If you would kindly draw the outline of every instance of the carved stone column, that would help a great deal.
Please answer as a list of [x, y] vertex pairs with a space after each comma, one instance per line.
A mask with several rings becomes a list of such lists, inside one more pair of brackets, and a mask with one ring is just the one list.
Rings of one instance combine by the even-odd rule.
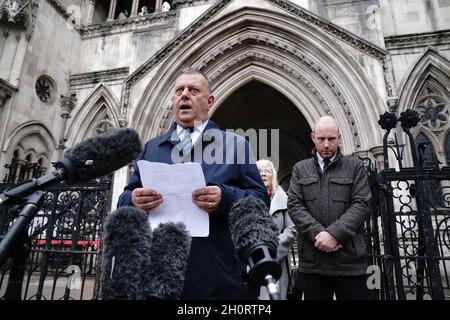
[[61, 95], [60, 104], [62, 110], [61, 111], [62, 124], [61, 129], [59, 140], [58, 151], [58, 159], [62, 159], [63, 155], [63, 152], [65, 148], [65, 142], [66, 140], [65, 135], [65, 131], [68, 119], [70, 118], [70, 114], [74, 107], [75, 107], [77, 100], [77, 99], [74, 93], [69, 96], [65, 96]]
[[96, 1], [98, 0], [89, 0], [87, 1], [86, 10], [86, 15], [85, 13], [83, 24], [91, 24], [93, 19], [93, 15], [95, 10]]
[[155, 7], [155, 12], [161, 12], [162, 6], [162, 0], [156, 0]]
[[111, 0], [109, 10], [107, 21], [114, 20], [115, 16], [116, 8], [117, 4], [117, 0]]
[[398, 97], [388, 97], [387, 102], [388, 107], [390, 112], [396, 112], [398, 107]]
[[22, 28], [26, 30], [26, 34], [27, 40], [30, 40], [32, 34], [34, 29], [35, 21], [35, 9], [37, 6], [37, 1], [33, 0], [12, 0], [10, 1], [1, 1], [0, 10], [0, 17], [5, 17], [5, 21], [10, 24], [14, 24], [15, 28], [16, 27]]
[[130, 17], [135, 16], [138, 14], [139, 2], [141, 1], [137, 0], [133, 0], [132, 2], [131, 13], [130, 12]]

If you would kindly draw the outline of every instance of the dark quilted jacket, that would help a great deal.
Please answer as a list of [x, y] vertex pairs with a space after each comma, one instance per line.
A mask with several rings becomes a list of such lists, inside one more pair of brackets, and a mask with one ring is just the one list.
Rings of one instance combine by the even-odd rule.
[[[369, 217], [369, 209], [368, 205], [371, 195], [367, 179], [367, 173], [362, 161], [352, 156], [343, 156], [339, 150], [335, 159], [327, 168], [323, 174], [313, 150], [314, 157], [298, 162], [294, 167], [288, 194], [288, 212], [298, 231], [299, 237], [299, 271], [306, 273], [312, 273], [326, 275], [362, 275], [366, 273], [367, 263], [365, 241], [362, 232], [363, 222]], [[314, 248], [314, 237], [324, 229], [334, 236], [343, 248], [335, 252], [327, 253]]]

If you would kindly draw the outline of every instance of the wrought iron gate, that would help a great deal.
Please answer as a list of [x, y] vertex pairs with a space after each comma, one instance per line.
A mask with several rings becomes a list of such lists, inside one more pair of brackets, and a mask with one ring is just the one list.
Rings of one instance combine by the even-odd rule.
[[[380, 278], [379, 287], [371, 291], [373, 299], [418, 299], [450, 299], [450, 185], [450, 167], [442, 167], [425, 157], [426, 145], [416, 143], [410, 129], [418, 124], [419, 118], [416, 112], [409, 110], [402, 113], [399, 119], [392, 113], [386, 113], [380, 117], [379, 123], [386, 132], [383, 143], [384, 159], [384, 170], [378, 173], [372, 168], [369, 177], [372, 189], [372, 215], [366, 226], [366, 237], [370, 252], [369, 259], [371, 264], [375, 266]], [[388, 137], [399, 121], [403, 130], [408, 138], [413, 162], [413, 167], [404, 167], [404, 145], [400, 145], [397, 137], [388, 144]], [[390, 160], [396, 165], [396, 169], [389, 168]], [[394, 158], [388, 159], [393, 154]]]
[[[62, 184], [48, 188], [45, 192], [44, 202], [28, 229], [28, 234], [31, 239], [31, 251], [27, 260], [20, 298], [25, 299], [49, 300], [66, 299], [96, 299], [99, 283], [99, 272], [101, 248], [101, 231], [103, 223], [110, 206], [109, 196], [111, 184], [109, 180], [78, 185], [70, 185]], [[6, 233], [16, 217], [18, 208], [0, 209], [0, 236]], [[9, 278], [11, 274], [6, 265], [0, 272], [0, 299], [4, 299]], [[12, 186], [8, 184], [1, 184], [0, 191]]]

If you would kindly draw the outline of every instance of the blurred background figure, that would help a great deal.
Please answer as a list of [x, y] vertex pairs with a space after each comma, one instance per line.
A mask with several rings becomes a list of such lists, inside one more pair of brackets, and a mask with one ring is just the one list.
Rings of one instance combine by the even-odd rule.
[[[282, 300], [287, 300], [287, 291], [291, 272], [290, 268], [289, 253], [292, 246], [297, 237], [297, 232], [294, 225], [287, 212], [287, 202], [288, 198], [286, 193], [278, 183], [277, 178], [277, 173], [273, 163], [269, 160], [262, 159], [256, 162], [259, 171], [271, 201], [269, 211], [279, 231], [279, 243], [277, 249], [277, 260], [280, 264], [282, 268], [282, 275], [277, 283]], [[261, 287], [259, 299], [268, 301], [269, 297], [266, 287]]]

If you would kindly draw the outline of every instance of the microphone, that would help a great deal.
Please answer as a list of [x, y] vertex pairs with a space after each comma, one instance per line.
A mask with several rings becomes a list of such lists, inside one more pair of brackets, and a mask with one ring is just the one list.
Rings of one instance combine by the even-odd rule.
[[141, 143], [138, 134], [133, 129], [127, 128], [114, 128], [106, 132], [86, 140], [67, 150], [64, 155], [63, 159], [57, 163], [57, 170], [40, 178], [29, 180], [19, 185], [0, 194], [0, 207], [19, 203], [23, 197], [28, 195], [33, 192], [44, 188], [66, 179], [69, 183], [85, 182], [91, 179], [106, 175], [126, 165], [134, 160], [141, 152]]
[[145, 276], [144, 285], [144, 295], [147, 300], [176, 300], [180, 299], [182, 295], [188, 258], [190, 252], [191, 238], [187, 232], [185, 224], [181, 222], [176, 223], [171, 222], [162, 224], [153, 230], [153, 239], [150, 257], [151, 264]]
[[249, 196], [235, 202], [230, 211], [229, 216], [229, 225], [232, 241], [238, 255], [250, 268], [249, 272], [250, 280], [260, 286], [266, 286], [271, 300], [280, 300], [281, 297], [276, 286], [276, 281], [280, 278], [282, 270], [276, 259], [276, 255], [278, 243], [277, 228], [270, 215], [267, 206], [262, 200]]
[[146, 279], [142, 276], [147, 274], [150, 267], [151, 258], [150, 256], [152, 237], [151, 229], [146, 212], [140, 209], [132, 207], [121, 207], [111, 214], [105, 223], [104, 228], [102, 261], [100, 287], [100, 299], [105, 300], [119, 299], [126, 300], [140, 300], [144, 299], [143, 290]]

